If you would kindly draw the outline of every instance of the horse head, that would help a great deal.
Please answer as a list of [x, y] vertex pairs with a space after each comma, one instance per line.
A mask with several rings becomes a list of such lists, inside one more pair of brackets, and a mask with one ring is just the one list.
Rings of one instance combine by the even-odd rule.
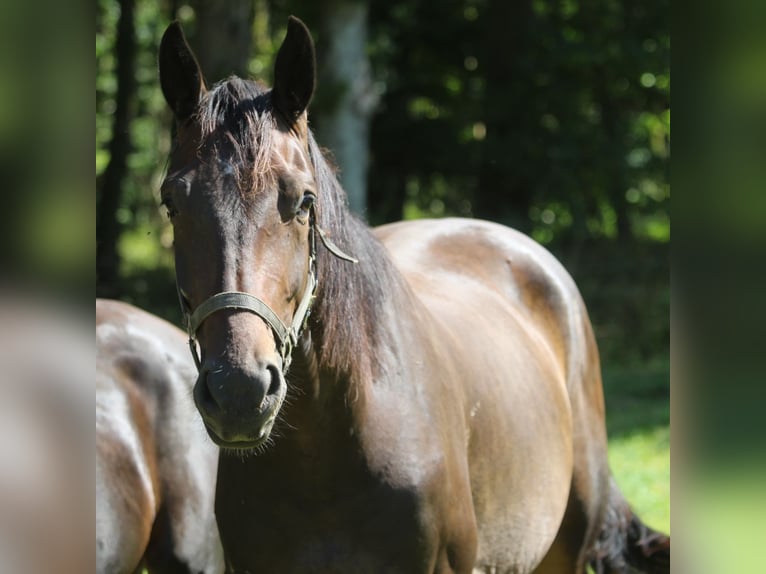
[[312, 164], [306, 111], [315, 87], [315, 51], [309, 32], [300, 20], [290, 17], [286, 37], [275, 60], [274, 87], [269, 90], [257, 83], [232, 77], [208, 89], [196, 59], [177, 23], [171, 24], [161, 42], [159, 57], [161, 89], [176, 119], [177, 133], [160, 195], [173, 225], [177, 287], [199, 373], [193, 397], [212, 439], [222, 448], [251, 449], [266, 443], [286, 394], [285, 372], [310, 310], [316, 285], [314, 248], [320, 231], [316, 223], [316, 203], [320, 200]]

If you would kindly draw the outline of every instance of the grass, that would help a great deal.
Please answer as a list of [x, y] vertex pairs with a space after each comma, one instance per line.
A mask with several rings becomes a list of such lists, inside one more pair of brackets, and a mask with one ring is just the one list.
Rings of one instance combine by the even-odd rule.
[[[685, 436], [684, 465], [674, 479], [677, 498], [674, 503], [674, 515], [681, 530], [676, 529], [675, 541], [681, 541], [674, 554], [674, 571], [701, 574], [732, 572], [739, 574], [757, 574], [764, 571], [766, 560], [766, 488], [766, 467], [761, 433], [742, 436], [742, 428], [753, 431], [749, 420], [754, 410], [762, 411], [763, 397], [746, 392], [731, 380], [735, 378], [730, 367], [722, 393], [710, 411], [687, 412], [687, 419], [703, 417], [693, 422], [703, 425], [705, 432], [692, 437], [687, 425]], [[604, 369], [611, 468], [621, 488], [636, 512], [652, 527], [670, 533], [670, 440], [669, 369], [665, 364], [639, 369]], [[736, 407], [731, 407], [732, 398], [728, 394], [736, 395]], [[708, 444], [712, 432], [716, 445]], [[697, 395], [705, 390], [696, 388]]]
[[670, 419], [669, 396], [669, 366], [664, 363], [643, 368], [627, 369], [604, 368], [604, 384], [607, 409], [607, 427], [609, 435], [609, 462], [617, 482], [636, 513], [650, 526], [665, 532], [670, 532]]
[[766, 481], [766, 469], [762, 459], [757, 462], [740, 460], [736, 462], [728, 461], [723, 465], [720, 460], [714, 465], [697, 465], [691, 473], [687, 472], [684, 480], [685, 491], [682, 501], [682, 516], [686, 531], [685, 538], [696, 551], [682, 555], [685, 571], [707, 574], [723, 572], [735, 572], [739, 574], [756, 574], [764, 571], [766, 560], [766, 527], [763, 520], [766, 515], [766, 494], [764, 488]]
[[670, 532], [670, 496], [669, 429], [666, 427], [639, 433], [629, 437], [619, 438], [610, 442], [609, 462], [615, 477], [621, 489], [635, 511], [647, 525], [664, 532]]

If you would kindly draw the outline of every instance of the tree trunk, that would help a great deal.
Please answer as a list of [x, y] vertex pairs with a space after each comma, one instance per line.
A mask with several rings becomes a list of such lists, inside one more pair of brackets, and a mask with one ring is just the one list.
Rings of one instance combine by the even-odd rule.
[[369, 134], [371, 117], [378, 100], [373, 88], [369, 59], [366, 52], [368, 30], [367, 25], [368, 6], [365, 2], [352, 0], [338, 0], [327, 4], [322, 12], [321, 38], [318, 85], [320, 101], [312, 118], [315, 122], [320, 143], [332, 151], [335, 161], [340, 169], [340, 180], [349, 197], [350, 208], [358, 214], [365, 214], [367, 207], [367, 176], [369, 161]]
[[96, 271], [97, 279], [96, 288], [97, 296], [108, 297], [119, 297], [119, 276], [120, 258], [117, 245], [121, 231], [121, 226], [117, 218], [117, 212], [120, 205], [127, 168], [127, 158], [131, 148], [130, 129], [131, 112], [130, 108], [136, 91], [135, 62], [136, 43], [134, 25], [134, 0], [120, 0], [121, 11], [117, 26], [115, 46], [117, 90], [112, 128], [112, 136], [109, 146], [110, 160], [101, 177], [97, 196], [96, 229]]
[[206, 80], [211, 84], [233, 75], [248, 78], [248, 65], [252, 48], [252, 36], [255, 7], [253, 0], [193, 0], [192, 5], [196, 15], [196, 28], [194, 34], [190, 34], [190, 42], [198, 58]]

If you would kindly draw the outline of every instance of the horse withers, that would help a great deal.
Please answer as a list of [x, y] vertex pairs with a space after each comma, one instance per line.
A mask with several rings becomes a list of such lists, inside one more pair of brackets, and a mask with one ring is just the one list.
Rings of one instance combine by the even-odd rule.
[[161, 195], [173, 224], [177, 285], [198, 370], [194, 398], [210, 437], [221, 447], [215, 508], [228, 572], [450, 572], [583, 573], [588, 563], [598, 572], [668, 572], [670, 539], [647, 528], [627, 505], [608, 471], [603, 395], [597, 349], [585, 307], [573, 281], [553, 256], [532, 240], [506, 227], [483, 221], [456, 219], [400, 223], [371, 230], [348, 211], [344, 192], [308, 127], [306, 111], [315, 87], [315, 51], [307, 28], [292, 17], [275, 62], [273, 89], [234, 76], [209, 88], [177, 22], [163, 36], [159, 55], [161, 88], [177, 122], [177, 133]]
[[145, 566], [150, 573], [194, 573], [215, 574], [223, 572], [223, 559], [213, 508], [218, 450], [207, 437], [190, 396], [196, 375], [184, 334], [175, 327], [161, 319], [128, 304], [109, 300], [96, 300], [96, 572], [100, 574], [133, 573]]

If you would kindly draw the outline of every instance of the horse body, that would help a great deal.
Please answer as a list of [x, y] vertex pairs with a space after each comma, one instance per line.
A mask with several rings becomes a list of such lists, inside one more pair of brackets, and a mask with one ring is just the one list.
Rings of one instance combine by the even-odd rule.
[[228, 572], [439, 572], [582, 573], [589, 561], [601, 572], [619, 572], [639, 563], [634, 554], [648, 557], [645, 572], [663, 572], [650, 556], [669, 552], [668, 538], [635, 536], [643, 527], [612, 483], [607, 464], [603, 397], [595, 342], [584, 305], [571, 278], [546, 250], [515, 231], [493, 223], [455, 219], [388, 225], [373, 232], [348, 212], [343, 191], [309, 131], [305, 112], [314, 89], [313, 45], [304, 24], [293, 18], [276, 60], [273, 91], [233, 77], [207, 91], [199, 68], [177, 24], [167, 29], [160, 48], [160, 76], [164, 95], [176, 115], [178, 134], [161, 197], [173, 221], [178, 289], [199, 369], [193, 397], [211, 438], [224, 450], [219, 462], [216, 512]]
[[109, 573], [134, 572], [144, 565], [152, 572], [200, 572], [214, 574], [223, 570], [222, 554], [213, 512], [217, 449], [208, 441], [189, 396], [195, 376], [183, 333], [164, 321], [127, 304], [109, 300], [96, 300], [97, 371], [96, 388], [96, 478], [97, 572]]
[[[234, 487], [219, 493], [217, 506], [228, 557], [232, 564], [250, 564], [253, 556], [270, 571], [469, 571], [472, 567], [529, 573], [541, 560], [554, 540], [566, 508], [573, 465], [572, 414], [566, 375], [569, 364], [579, 364], [564, 347], [567, 335], [556, 326], [554, 339], [534, 316], [560, 306], [559, 314], [581, 319], [580, 299], [568, 299], [570, 283], [541, 267], [541, 248], [502, 226], [467, 220], [444, 220], [391, 225], [376, 230], [404, 279], [399, 289], [390, 291], [380, 319], [399, 344], [369, 350], [383, 358], [377, 374], [353, 382], [351, 395], [334, 380], [317, 382], [316, 388], [329, 389], [321, 399], [304, 388], [286, 409], [286, 428], [280, 430], [279, 446], [251, 459], [221, 458], [220, 480]], [[247, 523], [233, 519], [244, 514], [258, 517]], [[412, 320], [427, 328], [413, 331]]]

